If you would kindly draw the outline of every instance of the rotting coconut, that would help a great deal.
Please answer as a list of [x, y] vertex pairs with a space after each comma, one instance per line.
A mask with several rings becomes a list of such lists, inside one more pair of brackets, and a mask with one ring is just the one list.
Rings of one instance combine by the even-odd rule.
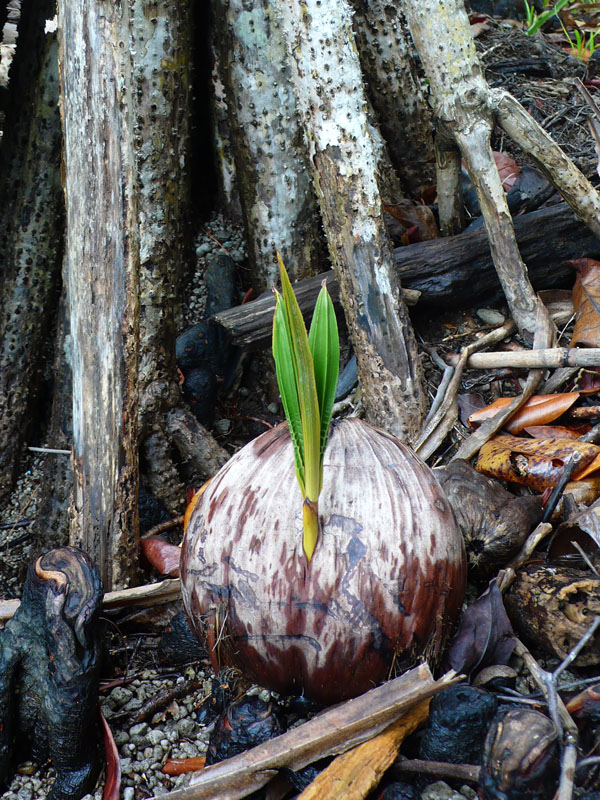
[[448, 501], [429, 468], [402, 442], [356, 418], [333, 423], [324, 456], [323, 486], [319, 501], [320, 537], [309, 564], [302, 548], [302, 499], [295, 476], [293, 449], [286, 422], [263, 434], [239, 451], [199, 495], [189, 518], [182, 550], [181, 575], [184, 604], [192, 627], [201, 639], [206, 639], [221, 663], [238, 667], [259, 684], [281, 693], [301, 693], [325, 705], [358, 695], [425, 656], [434, 664], [462, 603], [466, 574], [465, 547]]

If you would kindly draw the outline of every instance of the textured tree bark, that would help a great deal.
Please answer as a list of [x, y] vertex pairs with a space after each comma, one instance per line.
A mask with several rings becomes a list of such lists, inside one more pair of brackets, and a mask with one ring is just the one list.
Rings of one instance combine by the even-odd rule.
[[85, 550], [97, 564], [106, 589], [127, 585], [134, 580], [138, 530], [137, 407], [136, 379], [139, 336], [139, 236], [135, 198], [135, 157], [133, 146], [134, 129], [130, 43], [130, 9], [127, 2], [119, 6], [85, 2], [76, 4], [59, 0], [59, 59], [64, 127], [65, 187], [67, 220], [66, 286], [70, 312], [73, 384], [73, 456], [75, 481], [70, 541]]
[[[139, 370], [137, 379], [139, 436], [143, 469], [154, 494], [161, 498], [174, 514], [181, 513], [185, 499], [185, 489], [170, 456], [170, 447], [164, 435], [166, 413], [182, 403], [175, 360], [176, 323], [181, 316], [182, 282], [186, 269], [193, 259], [190, 220], [190, 135], [192, 68], [192, 16], [190, 3], [177, 1], [153, 5], [149, 14], [146, 3], [135, 0], [132, 4], [132, 35], [135, 45], [132, 76], [136, 126], [134, 139], [140, 254], [139, 296], [140, 316]], [[157, 439], [162, 440], [162, 446], [157, 448]], [[162, 458], [153, 458], [160, 451]]]
[[291, 57], [292, 77], [302, 117], [323, 222], [332, 261], [339, 284], [349, 332], [356, 355], [365, 405], [370, 421], [409, 441], [417, 435], [423, 414], [424, 404], [414, 335], [393, 267], [393, 252], [385, 228], [376, 177], [376, 160], [369, 131], [360, 65], [350, 24], [350, 10], [347, 2], [295, 1], [281, 5], [282, 21]]
[[535, 329], [536, 297], [530, 283], [516, 243], [511, 217], [491, 150], [490, 137], [493, 125], [493, 117], [490, 106], [490, 94], [477, 57], [465, 9], [461, 0], [405, 0], [404, 8], [412, 35], [430, 83], [434, 112], [440, 123], [451, 132], [459, 147], [479, 199], [495, 265], [514, 319], [519, 329], [531, 339]]
[[[73, 479], [73, 472], [70, 457], [62, 453], [49, 454], [45, 456], [38, 517], [34, 526], [34, 536], [40, 547], [47, 547], [49, 542], [54, 546], [68, 545], [69, 536], [69, 508]], [[71, 369], [66, 350], [69, 327], [64, 292], [59, 301], [57, 314], [58, 320], [54, 346], [54, 355], [52, 367], [53, 385], [50, 418], [47, 435], [48, 447], [63, 450], [70, 450], [72, 441], [72, 382]]]
[[217, 40], [220, 44], [219, 55], [225, 81], [238, 188], [244, 215], [253, 286], [260, 292], [278, 283], [276, 249], [280, 251], [292, 280], [317, 273], [322, 248], [316, 202], [293, 91], [283, 35], [273, 0], [250, 3], [245, 0], [219, 0], [215, 5]]
[[358, 48], [368, 96], [375, 112], [394, 167], [408, 196], [418, 197], [435, 184], [435, 158], [433, 146], [431, 113], [423, 98], [412, 55], [409, 34], [399, 5], [379, 0], [351, 0], [354, 11], [354, 24]]
[[60, 152], [61, 134], [58, 98], [57, 52], [55, 36], [43, 34], [43, 19], [51, 13], [52, 3], [43, 3], [38, 6], [27, 4], [20, 28], [20, 46], [12, 66], [8, 105], [0, 158], [0, 195], [5, 200], [0, 206], [0, 247], [2, 264], [0, 318], [0, 499], [12, 489], [24, 442], [35, 417], [34, 408], [53, 323], [53, 308], [59, 294], [64, 206], [60, 183]]

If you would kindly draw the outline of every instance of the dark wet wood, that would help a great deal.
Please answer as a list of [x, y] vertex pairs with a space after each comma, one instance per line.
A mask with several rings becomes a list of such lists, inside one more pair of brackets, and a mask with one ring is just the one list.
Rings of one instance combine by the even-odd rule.
[[[418, 306], [425, 309], [469, 306], [481, 302], [492, 302], [502, 297], [502, 290], [495, 272], [485, 231], [481, 228], [455, 236], [419, 243], [395, 250], [396, 265], [403, 287], [422, 291]], [[514, 223], [521, 253], [528, 267], [532, 283], [536, 289], [571, 286], [573, 271], [567, 263], [568, 259], [586, 256], [600, 258], [600, 243], [565, 204], [561, 204], [516, 217]], [[214, 320], [230, 332], [234, 343], [246, 348], [265, 346], [270, 342], [274, 298], [268, 295], [257, 300], [215, 315]], [[295, 289], [303, 313], [310, 314], [323, 279], [327, 280], [328, 289], [339, 308], [339, 289], [331, 271], [313, 278], [298, 282]]]

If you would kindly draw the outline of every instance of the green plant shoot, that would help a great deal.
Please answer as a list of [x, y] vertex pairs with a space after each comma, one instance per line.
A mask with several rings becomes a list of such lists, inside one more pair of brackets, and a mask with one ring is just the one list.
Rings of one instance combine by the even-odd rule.
[[322, 487], [323, 467], [323, 456], [327, 440], [339, 369], [339, 339], [334, 307], [324, 283], [317, 300], [308, 336], [305, 324], [281, 256], [277, 253], [281, 277], [282, 292], [276, 292], [276, 306], [273, 325], [273, 351], [280, 394], [294, 449], [296, 475], [303, 498], [303, 548], [308, 561], [312, 558], [319, 534], [318, 498]]

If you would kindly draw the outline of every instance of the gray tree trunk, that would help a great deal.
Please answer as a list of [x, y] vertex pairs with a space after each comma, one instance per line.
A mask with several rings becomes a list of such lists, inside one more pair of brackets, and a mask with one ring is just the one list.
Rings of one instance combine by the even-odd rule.
[[0, 463], [0, 498], [5, 497], [12, 489], [24, 443], [31, 430], [36, 399], [46, 360], [49, 356], [48, 331], [54, 321], [55, 307], [59, 297], [64, 207], [60, 181], [60, 153], [61, 133], [58, 97], [57, 53], [55, 35], [44, 35], [44, 21], [52, 12], [53, 3], [26, 3], [20, 26], [19, 50], [11, 67], [7, 111], [0, 153], [0, 255], [2, 269], [0, 275]]
[[[357, 43], [368, 96], [375, 112], [394, 167], [407, 196], [417, 198], [435, 184], [435, 160], [431, 113], [423, 97], [412, 55], [412, 44], [400, 6], [381, 0], [352, 0]], [[401, 198], [389, 198], [392, 203]]]
[[140, 0], [132, 0], [109, 11], [92, 3], [61, 3], [59, 21], [64, 115], [68, 246], [66, 271], [70, 314], [73, 382], [73, 447], [75, 476], [71, 541], [82, 546], [98, 564], [107, 588], [134, 582], [137, 569], [139, 453], [140, 447], [148, 484], [174, 513], [182, 513], [186, 493], [172, 453], [176, 447], [198, 477], [211, 476], [229, 456], [184, 407], [178, 385], [174, 341], [183, 294], [181, 281], [191, 267], [189, 148], [193, 59], [191, 5], [177, 1], [149, 7]]
[[322, 250], [317, 207], [293, 91], [285, 46], [274, 0], [226, 0], [217, 0], [215, 4], [216, 38], [220, 45], [219, 57], [225, 84], [237, 182], [245, 223], [252, 284], [259, 293], [278, 283], [277, 250], [279, 250], [292, 280], [318, 273]]
[[139, 337], [139, 233], [137, 219], [133, 131], [135, 124], [130, 39], [130, 6], [59, 0], [59, 60], [64, 128], [65, 188], [67, 223], [66, 280], [71, 330], [71, 359], [73, 379], [73, 435], [74, 495], [72, 509], [71, 540], [90, 555], [99, 568], [106, 590], [135, 581], [138, 525], [137, 381]]
[[323, 223], [357, 361], [364, 402], [371, 421], [410, 442], [418, 433], [424, 409], [424, 400], [414, 334], [395, 273], [392, 248], [385, 228], [376, 172], [376, 157], [369, 130], [361, 71], [351, 26], [351, 12], [346, 0], [294, 0], [281, 5], [282, 19], [292, 65], [292, 78], [302, 117]]

